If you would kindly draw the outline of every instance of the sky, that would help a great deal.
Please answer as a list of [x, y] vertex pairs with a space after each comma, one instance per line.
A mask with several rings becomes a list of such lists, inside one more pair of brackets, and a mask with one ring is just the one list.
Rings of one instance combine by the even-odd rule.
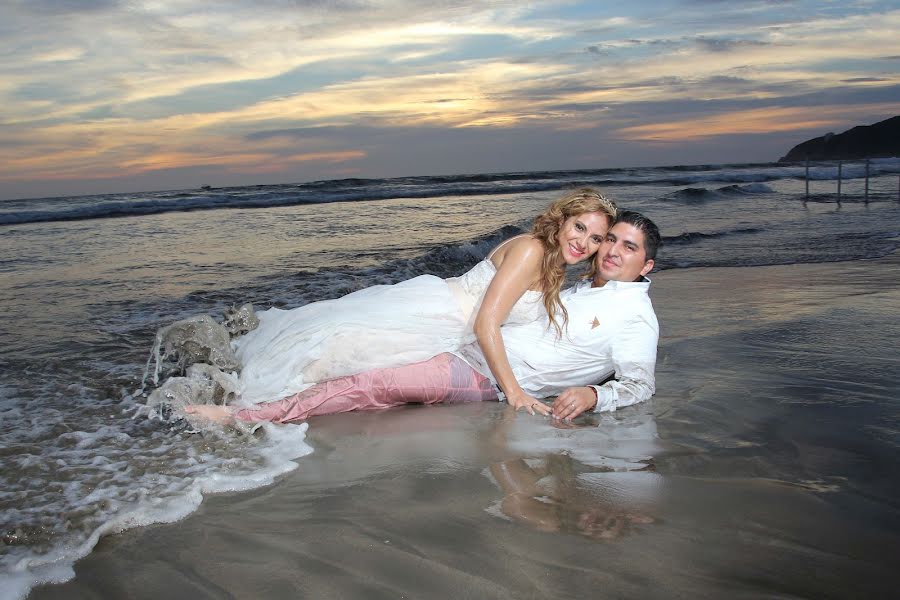
[[0, 10], [0, 199], [300, 182], [325, 179], [774, 161], [805, 139], [900, 115], [900, 1], [764, 1], [672, 0], [617, 2], [592, 1], [320, 0], [4, 0]]

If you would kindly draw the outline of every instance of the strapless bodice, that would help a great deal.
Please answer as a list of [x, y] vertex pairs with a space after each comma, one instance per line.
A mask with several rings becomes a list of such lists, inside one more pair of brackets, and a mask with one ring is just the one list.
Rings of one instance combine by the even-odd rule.
[[[448, 279], [447, 282], [457, 297], [463, 311], [469, 320], [475, 314], [488, 287], [496, 274], [496, 268], [491, 260], [486, 258], [462, 275], [458, 277]], [[542, 293], [538, 291], [527, 290], [517, 301], [512, 308], [508, 317], [504, 324], [528, 323], [537, 320], [546, 312], [542, 302]]]

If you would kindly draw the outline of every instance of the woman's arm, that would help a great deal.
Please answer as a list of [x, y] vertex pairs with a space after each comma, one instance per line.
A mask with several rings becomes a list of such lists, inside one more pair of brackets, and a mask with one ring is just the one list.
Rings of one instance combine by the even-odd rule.
[[516, 409], [525, 408], [533, 415], [536, 411], [548, 415], [551, 409], [526, 393], [519, 385], [511, 369], [503, 342], [500, 328], [507, 318], [513, 306], [525, 292], [538, 280], [544, 252], [540, 242], [530, 237], [524, 237], [508, 244], [496, 266], [497, 271], [485, 294], [474, 323], [474, 332], [487, 363], [498, 385], [507, 397], [508, 403]]

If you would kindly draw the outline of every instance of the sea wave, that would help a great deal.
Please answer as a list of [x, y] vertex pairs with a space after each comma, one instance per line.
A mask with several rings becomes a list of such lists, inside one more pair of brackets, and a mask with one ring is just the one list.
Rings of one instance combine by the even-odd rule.
[[753, 234], [762, 232], [763, 230], [759, 228], [749, 227], [751, 228], [737, 228], [723, 231], [709, 232], [687, 232], [674, 236], [663, 236], [662, 241], [663, 246], [684, 246], [707, 240], [721, 238], [729, 235], [740, 234]]
[[773, 192], [772, 188], [764, 183], [757, 182], [748, 184], [731, 184], [714, 189], [710, 189], [703, 187], [690, 187], [677, 190], [666, 195], [663, 199], [681, 202], [687, 204], [698, 204], [713, 200], [718, 200], [725, 199], [736, 196], [744, 196], [758, 194], [768, 194]]
[[[691, 185], [673, 199], [695, 199], [705, 183], [729, 184], [714, 193], [763, 193], [768, 190], [763, 184], [781, 179], [795, 179], [806, 177], [805, 166], [764, 163], [752, 165], [708, 165], [615, 169], [608, 169], [405, 177], [388, 179], [351, 179], [316, 181], [298, 184], [265, 185], [80, 197], [6, 201], [0, 204], [0, 225], [18, 225], [34, 223], [129, 217], [188, 211], [260, 208], [336, 202], [353, 202], [399, 198], [432, 198], [439, 197], [536, 193], [586, 186], [600, 187], [646, 185]], [[869, 171], [872, 176], [900, 171], [900, 159], [888, 159], [870, 163]], [[813, 165], [809, 171], [810, 179], [835, 179], [837, 167], [830, 163]], [[843, 178], [859, 178], [865, 175], [865, 163], [854, 163], [843, 166]]]

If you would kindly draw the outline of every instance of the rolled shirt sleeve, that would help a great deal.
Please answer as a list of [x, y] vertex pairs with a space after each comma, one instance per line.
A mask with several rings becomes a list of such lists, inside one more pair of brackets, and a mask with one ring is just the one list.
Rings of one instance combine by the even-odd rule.
[[590, 385], [597, 393], [598, 400], [594, 410], [598, 412], [614, 411], [620, 408], [648, 400], [655, 392], [655, 368], [658, 337], [658, 327], [655, 319], [638, 318], [624, 326], [611, 340], [611, 356], [615, 379], [609, 381], [601, 385]]

